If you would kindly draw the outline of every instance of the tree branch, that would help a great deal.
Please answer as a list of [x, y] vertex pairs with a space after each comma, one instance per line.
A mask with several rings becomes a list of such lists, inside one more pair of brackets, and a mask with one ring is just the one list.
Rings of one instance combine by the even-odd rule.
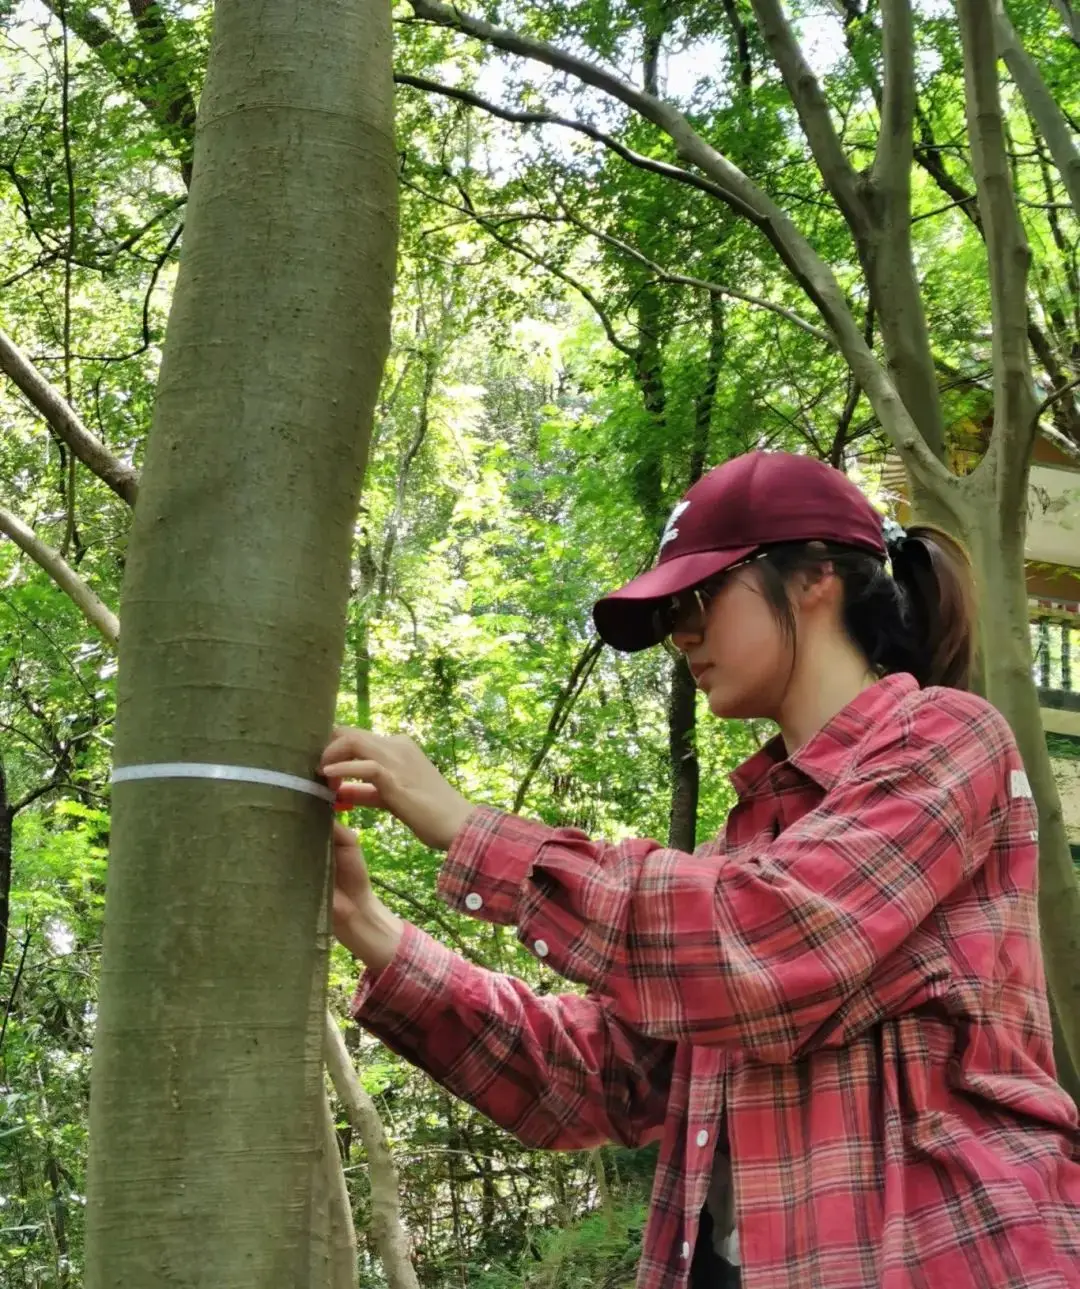
[[1005, 128], [998, 79], [994, 0], [956, 0], [964, 62], [966, 112], [976, 187], [987, 249], [991, 293], [994, 382], [994, 425], [988, 450], [978, 468], [994, 471], [998, 482], [997, 495], [1004, 514], [1014, 514], [1026, 496], [1031, 450], [1037, 429], [1027, 335], [1027, 277], [1030, 253], [1017, 207], [1006, 147]]
[[753, 0], [753, 6], [763, 36], [783, 79], [822, 177], [858, 243], [867, 241], [871, 231], [868, 213], [857, 173], [847, 157], [833, 125], [827, 101], [819, 83], [808, 63], [778, 0]]
[[[1080, 386], [1080, 376], [1071, 380], [1045, 397], [1036, 410], [1034, 416], [1035, 428], [1038, 429], [1038, 424], [1043, 414], [1055, 404]], [[1080, 454], [1080, 446], [1073, 445], [1072, 450], [1074, 456]]]
[[1066, 28], [1069, 37], [1076, 46], [1080, 49], [1080, 11], [1072, 8], [1069, 0], [1051, 0], [1052, 5], [1056, 9]]
[[[924, 115], [917, 113], [920, 130], [920, 136], [915, 148], [915, 160], [962, 212], [985, 242], [986, 234], [976, 194], [970, 192], [949, 173], [943, 162], [940, 149], [936, 143], [930, 123]], [[1049, 338], [1028, 310], [1027, 332], [1032, 349], [1051, 383], [1056, 388], [1060, 387], [1066, 380], [1058, 357]]]
[[324, 1289], [354, 1289], [358, 1275], [356, 1234], [341, 1153], [328, 1091], [324, 1086], [319, 1111], [321, 1132], [320, 1151], [313, 1171], [310, 1202], [312, 1217], [308, 1283]]
[[993, 0], [997, 34], [997, 47], [1043, 136], [1059, 172], [1075, 213], [1080, 219], [1080, 155], [1065, 117], [1043, 79], [1036, 64], [1027, 53], [1008, 16], [1002, 0]]
[[891, 203], [902, 207], [904, 220], [909, 220], [911, 173], [914, 145], [914, 125], [916, 106], [914, 35], [910, 0], [882, 0], [882, 41], [884, 73], [880, 128], [872, 170], [872, 181], [876, 189], [888, 195]]
[[533, 757], [519, 786], [511, 810], [516, 815], [523, 807], [534, 779], [562, 730], [577, 698], [582, 691], [603, 650], [603, 642], [598, 638], [589, 643], [579, 656], [567, 680], [556, 697], [545, 733], [538, 748]]
[[113, 455], [103, 443], [86, 428], [70, 405], [55, 387], [51, 385], [7, 335], [0, 330], [0, 367], [18, 387], [31, 404], [47, 422], [59, 438], [87, 467], [132, 507], [136, 502], [138, 473], [134, 468]]
[[158, 6], [131, 0], [130, 8], [146, 52], [143, 57], [85, 3], [61, 5], [60, 0], [43, 0], [49, 10], [68, 25], [75, 34], [96, 56], [121, 87], [141, 104], [178, 154], [182, 178], [186, 186], [190, 186], [194, 141], [195, 103], [189, 87], [183, 81], [178, 85], [170, 83], [171, 41], [167, 47], [158, 48], [152, 32], [165, 27], [158, 11], [156, 22], [145, 12]]
[[914, 45], [910, 0], [883, 0], [884, 85], [881, 90], [881, 122], [870, 180], [863, 182], [848, 159], [833, 125], [825, 95], [810, 68], [778, 0], [753, 0], [761, 28], [793, 101], [825, 185], [832, 194], [854, 238], [878, 316], [889, 372], [906, 408], [935, 457], [944, 457], [944, 425], [936, 385], [929, 333], [913, 261], [910, 230], [911, 167], [915, 110]]
[[601, 144], [629, 163], [636, 167], [697, 189], [725, 201], [724, 191], [704, 177], [674, 165], [639, 153], [627, 147], [614, 137], [583, 121], [546, 112], [512, 110], [492, 102], [462, 88], [448, 86], [420, 77], [403, 73], [395, 73], [394, 82], [431, 93], [439, 94], [484, 111], [500, 119], [523, 125], [555, 125], [578, 132]]
[[564, 218], [584, 232], [604, 242], [649, 270], [660, 281], [675, 285], [682, 285], [703, 290], [718, 296], [733, 298], [780, 316], [835, 351], [837, 345], [835, 337], [808, 322], [792, 310], [768, 300], [750, 295], [737, 289], [694, 276], [671, 272], [650, 259], [628, 243], [586, 223], [567, 210]]
[[669, 135], [680, 158], [704, 172], [722, 191], [722, 201], [761, 230], [837, 338], [837, 344], [910, 472], [938, 493], [945, 508], [957, 493], [957, 481], [929, 449], [898, 393], [868, 346], [835, 276], [786, 214], [734, 164], [704, 140], [676, 108], [639, 90], [595, 64], [549, 44], [494, 25], [433, 0], [409, 0], [418, 18], [460, 31], [493, 46], [569, 74], [620, 101]]
[[327, 1011], [324, 1060], [332, 1082], [350, 1123], [360, 1138], [367, 1155], [372, 1209], [371, 1234], [379, 1253], [389, 1289], [419, 1289], [419, 1283], [409, 1255], [408, 1240], [401, 1221], [397, 1172], [383, 1125], [375, 1104], [360, 1082], [335, 1018]]
[[464, 204], [460, 206], [421, 188], [403, 177], [401, 183], [431, 201], [469, 216], [499, 244], [562, 281], [580, 294], [594, 311], [610, 344], [633, 361], [636, 351], [618, 336], [610, 319], [594, 292], [578, 279], [544, 259], [530, 248], [500, 233], [494, 224], [476, 211], [466, 191], [451, 177], [461, 194]]
[[197, 107], [192, 91], [184, 78], [178, 74], [176, 55], [162, 5], [156, 0], [129, 0], [129, 7], [149, 63], [148, 79], [153, 88], [153, 106], [151, 110], [167, 134], [180, 144], [186, 184], [190, 185], [191, 167], [193, 158]]
[[6, 509], [0, 508], [0, 530], [13, 540], [27, 555], [45, 571], [109, 643], [116, 646], [119, 635], [119, 620], [58, 553], [38, 538], [31, 528]]
[[417, 423], [413, 437], [402, 457], [396, 482], [394, 506], [385, 532], [379, 567], [377, 596], [380, 604], [385, 600], [390, 576], [391, 559], [404, 516], [409, 477], [412, 466], [424, 443], [430, 426], [430, 402], [438, 370], [438, 357], [430, 347], [423, 355], [424, 371]]

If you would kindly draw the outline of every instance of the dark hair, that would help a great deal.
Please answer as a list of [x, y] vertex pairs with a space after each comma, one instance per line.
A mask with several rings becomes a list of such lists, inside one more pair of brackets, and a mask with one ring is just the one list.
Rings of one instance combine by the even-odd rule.
[[843, 621], [847, 633], [879, 674], [911, 672], [922, 686], [935, 685], [964, 690], [970, 687], [975, 649], [975, 593], [969, 558], [960, 543], [936, 528], [920, 525], [888, 546], [892, 575], [878, 556], [866, 551], [826, 542], [797, 543], [766, 547], [756, 566], [761, 572], [763, 590], [786, 635], [794, 640], [795, 622], [787, 588], [792, 576], [831, 565], [843, 586]]

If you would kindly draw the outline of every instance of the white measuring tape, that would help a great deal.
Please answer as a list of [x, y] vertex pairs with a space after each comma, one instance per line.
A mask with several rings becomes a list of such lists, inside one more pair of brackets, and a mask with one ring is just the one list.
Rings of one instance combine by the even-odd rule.
[[111, 779], [113, 784], [138, 780], [177, 778], [227, 780], [262, 784], [304, 793], [333, 803], [336, 795], [329, 787], [316, 781], [281, 772], [251, 767], [192, 762], [174, 762], [115, 767]]

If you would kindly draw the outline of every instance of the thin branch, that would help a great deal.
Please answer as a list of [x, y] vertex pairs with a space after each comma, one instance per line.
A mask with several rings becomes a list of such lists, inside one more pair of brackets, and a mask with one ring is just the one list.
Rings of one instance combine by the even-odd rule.
[[826, 187], [833, 196], [857, 242], [865, 242], [870, 232], [867, 208], [860, 189], [860, 179], [845, 153], [832, 122], [828, 103], [821, 86], [805, 58], [779, 0], [753, 0], [753, 6], [763, 36], [783, 79]]
[[163, 208], [109, 251], [108, 255], [100, 259], [100, 267], [104, 269], [111, 268], [122, 253], [133, 249], [143, 237], [167, 216], [186, 205], [187, 196], [180, 196], [167, 203]]
[[1027, 53], [1006, 12], [1002, 0], [994, 0], [994, 13], [997, 35], [997, 47], [1043, 136], [1058, 169], [1076, 215], [1080, 219], [1080, 153], [1064, 115], [1043, 79], [1037, 66]]
[[862, 333], [835, 275], [783, 210], [726, 157], [705, 141], [675, 107], [643, 92], [595, 64], [545, 42], [494, 25], [434, 0], [409, 0], [418, 18], [460, 31], [493, 46], [564, 72], [610, 95], [665, 132], [671, 138], [680, 157], [706, 174], [722, 191], [724, 204], [760, 229], [837, 338], [838, 345], [910, 472], [938, 492], [945, 508], [958, 493], [958, 483], [929, 448], [880, 363], [863, 340]]
[[1073, 461], [1080, 465], [1080, 444], [1075, 443], [1054, 426], [1041, 425], [1039, 431], [1045, 438]]
[[22, 978], [32, 934], [32, 929], [28, 924], [24, 940], [21, 955], [7, 1003], [2, 1025], [0, 1025], [0, 1052], [2, 1050], [8, 1024], [14, 1005], [17, 991]]
[[722, 200], [726, 199], [722, 189], [705, 178], [675, 165], [646, 156], [627, 147], [614, 137], [583, 121], [546, 112], [512, 110], [501, 106], [460, 87], [453, 87], [405, 73], [395, 73], [394, 82], [432, 93], [439, 94], [484, 111], [508, 122], [525, 125], [555, 125], [578, 132], [601, 144], [632, 165], [705, 192]]
[[[482, 218], [489, 225], [518, 222], [569, 223], [587, 235], [605, 243], [649, 270], [658, 281], [700, 289], [721, 297], [733, 298], [782, 317], [830, 348], [836, 349], [837, 343], [832, 335], [810, 323], [792, 310], [776, 303], [709, 280], [669, 271], [626, 242], [588, 223], [575, 214], [560, 200], [562, 215], [536, 210], [516, 212], [475, 214], [449, 203], [444, 203], [477, 222]], [[433, 200], [441, 200], [430, 194], [424, 194]]]
[[437, 909], [433, 909], [412, 895], [375, 874], [371, 874], [371, 881], [373, 886], [391, 895], [397, 900], [415, 910], [422, 920], [438, 926], [447, 940], [455, 946], [462, 956], [477, 965], [485, 965], [482, 961]]
[[475, 211], [467, 192], [449, 175], [466, 204], [459, 206], [421, 188], [407, 179], [401, 179], [403, 185], [432, 201], [468, 215], [498, 243], [571, 287], [581, 295], [594, 311], [610, 344], [633, 361], [636, 351], [618, 336], [610, 319], [594, 292], [577, 278], [551, 263], [523, 244], [501, 234], [493, 224]]
[[740, 80], [742, 88], [748, 95], [753, 91], [753, 66], [751, 61], [749, 36], [746, 26], [743, 22], [735, 0], [722, 0], [724, 12], [732, 31], [735, 44], [736, 56], [740, 69]]
[[[72, 400], [71, 366], [72, 362], [72, 302], [73, 262], [77, 249], [77, 220], [75, 179], [70, 126], [70, 65], [67, 17], [67, 0], [60, 0], [61, 11], [62, 61], [61, 92], [61, 123], [67, 196], [68, 232], [63, 277], [63, 323], [62, 327], [64, 394], [65, 401], [70, 407]], [[74, 453], [66, 463], [61, 449], [61, 465], [67, 465], [66, 478], [63, 489], [67, 515], [67, 523], [60, 549], [61, 556], [66, 557], [74, 544], [78, 557], [77, 506], [77, 476]]]
[[385, 599], [390, 575], [391, 561], [404, 516], [409, 478], [412, 466], [424, 443], [430, 426], [430, 402], [438, 370], [438, 356], [430, 349], [423, 355], [424, 371], [417, 424], [412, 440], [408, 445], [400, 463], [396, 482], [394, 507], [386, 528], [380, 560], [377, 596], [377, 603], [381, 606]]
[[1071, 380], [1045, 397], [1036, 410], [1033, 419], [1033, 434], [1043, 414], [1047, 411], [1056, 403], [1074, 390], [1080, 387], [1080, 376]]
[[13, 804], [11, 808], [12, 816], [20, 813], [49, 792], [64, 786], [69, 786], [62, 778], [59, 766], [47, 781], [26, 793], [18, 802]]
[[1005, 124], [998, 79], [994, 0], [957, 0], [965, 79], [965, 103], [975, 179], [987, 247], [992, 311], [995, 422], [988, 450], [978, 468], [994, 472], [1000, 504], [1011, 511], [1026, 495], [1031, 450], [1037, 429], [1027, 333], [1027, 276], [1030, 254], [1017, 206], [1006, 150]]
[[58, 553], [41, 540], [25, 523], [6, 509], [0, 508], [0, 530], [13, 540], [34, 562], [38, 564], [69, 597], [89, 621], [109, 643], [116, 646], [119, 635], [119, 620]]
[[978, 201], [974, 194], [970, 194], [952, 201], [943, 206], [913, 216], [911, 220], [912, 224], [935, 217], [958, 207], [965, 207]]
[[1069, 38], [1080, 50], [1080, 11], [1072, 8], [1069, 0], [1051, 0], [1051, 4], [1057, 11], [1066, 28]]
[[589, 225], [567, 211], [565, 218], [586, 233], [609, 245], [649, 270], [659, 281], [675, 285], [683, 285], [704, 290], [718, 296], [733, 298], [780, 316], [834, 350], [838, 346], [835, 337], [805, 320], [792, 310], [768, 300], [750, 295], [737, 289], [693, 276], [670, 272], [621, 239]]
[[137, 471], [113, 455], [103, 443], [86, 428], [70, 405], [59, 392], [34, 366], [27, 357], [4, 332], [0, 331], [0, 368], [11, 378], [31, 404], [43, 417], [57, 435], [86, 466], [129, 505], [134, 505], [137, 493]]
[[515, 795], [512, 812], [519, 813], [523, 806], [535, 777], [563, 728], [577, 698], [582, 691], [602, 652], [603, 642], [596, 638], [580, 654], [569, 677], [556, 698], [544, 736], [528, 767]]

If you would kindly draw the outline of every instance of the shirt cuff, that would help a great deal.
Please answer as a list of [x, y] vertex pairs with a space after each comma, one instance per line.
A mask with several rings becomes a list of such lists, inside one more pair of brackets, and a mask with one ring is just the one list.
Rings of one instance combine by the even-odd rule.
[[463, 913], [495, 924], [516, 925], [525, 884], [542, 847], [567, 832], [489, 807], [481, 806], [475, 809], [452, 843], [438, 878], [437, 891], [440, 898], [449, 906]]
[[379, 1035], [389, 1037], [416, 1027], [431, 1008], [441, 1005], [442, 997], [455, 966], [456, 955], [413, 924], [404, 921], [402, 935], [395, 955], [387, 965], [377, 972], [366, 970], [359, 981], [350, 1010], [355, 1021]]

